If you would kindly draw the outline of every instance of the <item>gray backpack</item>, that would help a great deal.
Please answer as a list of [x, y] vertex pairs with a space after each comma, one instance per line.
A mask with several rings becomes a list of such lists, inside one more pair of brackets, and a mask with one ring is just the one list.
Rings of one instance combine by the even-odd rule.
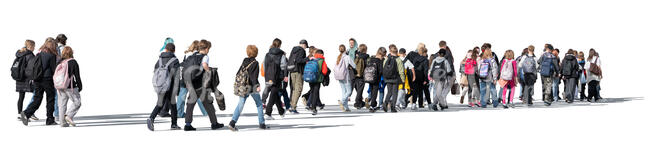
[[509, 81], [513, 79], [514, 69], [512, 61], [514, 60], [509, 60], [505, 59], [503, 63], [501, 73], [500, 78], [504, 80]]
[[159, 67], [154, 70], [154, 73], [152, 81], [154, 89], [157, 94], [161, 94], [166, 92], [170, 89], [171, 83], [172, 74], [170, 74], [169, 67], [173, 62], [178, 60], [176, 58], [172, 58], [164, 65], [163, 66], [162, 59], [159, 59], [158, 62]]

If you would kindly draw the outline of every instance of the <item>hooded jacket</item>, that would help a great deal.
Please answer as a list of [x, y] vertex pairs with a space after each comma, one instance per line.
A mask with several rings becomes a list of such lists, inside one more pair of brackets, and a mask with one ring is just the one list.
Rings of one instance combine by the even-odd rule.
[[[306, 59], [306, 51], [300, 46], [294, 46], [292, 50], [289, 57], [290, 62], [295, 62], [295, 67], [296, 65], [295, 71], [290, 71], [293, 72], [298, 72], [301, 74], [305, 73], [304, 72], [304, 68], [308, 59], [307, 57]], [[294, 61], [291, 61], [292, 60]]]
[[265, 82], [269, 83], [273, 85], [281, 85], [278, 83], [282, 82], [283, 78], [280, 65], [281, 65], [281, 60], [282, 56], [286, 53], [279, 48], [270, 48], [269, 52], [266, 54], [264, 62], [264, 72]]
[[[259, 63], [254, 63], [248, 68], [247, 72], [249, 76], [248, 84], [251, 85], [252, 89], [255, 89], [260, 86], [259, 83], [258, 79], [259, 73]], [[253, 62], [257, 62], [255, 58], [245, 58], [242, 62], [241, 66], [240, 67], [237, 72], [238, 72], [245, 68], [250, 64]]]
[[35, 56], [40, 56], [42, 64], [42, 71], [43, 73], [40, 79], [39, 80], [35, 80], [36, 82], [43, 81], [52, 81], [53, 79], [53, 75], [56, 68], [57, 62], [57, 58], [54, 54], [46, 52], [41, 52]]
[[[170, 64], [168, 68], [171, 74], [172, 78], [172, 83], [171, 81], [172, 86], [172, 90], [168, 91], [173, 91], [175, 94], [178, 90], [178, 88], [180, 84], [180, 64], [177, 58], [175, 61]], [[159, 57], [159, 60], [161, 60], [162, 64], [165, 64], [174, 58], [176, 58], [175, 54], [171, 52], [162, 52]], [[163, 65], [158, 65], [158, 61], [156, 61], [154, 68], [155, 69]], [[200, 87], [196, 87], [194, 88], [198, 88]]]
[[[30, 84], [30, 80], [26, 79], [23, 80], [17, 81], [16, 82], [16, 92], [32, 92], [33, 90], [32, 86]], [[15, 53], [16, 58], [25, 58], [24, 61], [28, 61], [30, 59], [35, 57], [32, 51], [27, 50], [22, 52], [18, 51]], [[25, 62], [25, 66], [26, 64], [28, 62]]]
[[[556, 76], [554, 75], [560, 74], [559, 59], [558, 57], [549, 52], [545, 52], [539, 59], [537, 62], [537, 63], [539, 66], [538, 70], [541, 70], [542, 68], [542, 63], [547, 56], [551, 56], [555, 57], [551, 62], [555, 69], [551, 71], [551, 76]], [[551, 55], [548, 55], [549, 54]]]
[[[438, 63], [443, 62], [445, 66], [445, 68], [444, 68], [447, 74], [449, 74], [453, 73], [452, 65], [450, 63], [446, 58], [447, 57], [436, 57], [433, 61], [432, 63]], [[430, 70], [433, 71], [433, 65], [435, 64], [431, 64]], [[447, 77], [450, 75], [445, 75], [445, 77]]]
[[577, 59], [574, 55], [570, 54], [567, 54], [563, 59], [561, 63], [562, 63], [560, 67], [560, 72], [563, 72], [566, 65], [567, 66], [574, 69], [569, 71], [571, 71], [571, 75], [566, 76], [564, 77], [574, 78], [578, 78], [579, 76], [578, 71], [579, 73], [580, 67], [580, 66], [577, 61]]

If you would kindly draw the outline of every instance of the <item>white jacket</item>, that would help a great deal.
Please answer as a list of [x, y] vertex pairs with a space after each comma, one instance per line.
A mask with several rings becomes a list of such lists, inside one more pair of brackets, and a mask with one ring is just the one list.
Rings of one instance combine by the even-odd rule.
[[590, 71], [589, 73], [590, 66], [591, 68], [591, 63], [594, 63], [600, 67], [602, 72], [601, 59], [597, 56], [593, 56], [591, 60], [586, 61], [584, 68], [587, 73], [587, 82], [589, 82], [593, 80], [598, 81], [602, 80], [601, 79], [600, 76], [593, 74]]

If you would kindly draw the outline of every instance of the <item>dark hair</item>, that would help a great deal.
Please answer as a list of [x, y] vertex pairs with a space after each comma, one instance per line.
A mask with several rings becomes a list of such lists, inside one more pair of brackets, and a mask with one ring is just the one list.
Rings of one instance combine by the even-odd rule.
[[365, 53], [367, 52], [367, 48], [366, 44], [360, 44], [358, 48], [360, 52]]
[[403, 48], [400, 48], [399, 51], [400, 54], [405, 54], [406, 52], [407, 51]]
[[356, 39], [352, 38], [350, 38], [349, 41], [354, 41], [356, 43], [357, 42]]
[[67, 39], [67, 37], [63, 34], [58, 34], [55, 40], [57, 42], [63, 44], [61, 45], [66, 45]]
[[484, 43], [481, 48], [482, 52], [483, 51], [489, 48], [491, 49], [491, 44], [489, 43]]
[[320, 54], [324, 54], [324, 53], [322, 49], [318, 49], [318, 51], [317, 49], [315, 53]]
[[446, 47], [447, 45], [446, 41], [442, 40], [439, 42], [439, 47]]
[[552, 51], [553, 49], [554, 51], [554, 47], [550, 44], [546, 44], [545, 47], [545, 51], [547, 49]]
[[282, 42], [279, 38], [275, 38], [272, 43], [271, 47], [269, 48], [280, 48], [282, 43]]
[[378, 50], [378, 52], [383, 53], [381, 54], [385, 56], [387, 53], [387, 51], [385, 47], [380, 47]]
[[175, 47], [174, 43], [167, 43], [165, 47], [166, 50], [173, 53], [175, 52]]

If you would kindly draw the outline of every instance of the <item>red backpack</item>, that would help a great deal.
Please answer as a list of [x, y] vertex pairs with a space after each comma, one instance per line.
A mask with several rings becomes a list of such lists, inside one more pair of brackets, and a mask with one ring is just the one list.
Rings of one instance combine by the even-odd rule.
[[475, 60], [470, 58], [469, 58], [467, 59], [466, 59], [465, 63], [464, 67], [465, 65], [464, 71], [465, 69], [465, 74], [471, 75], [469, 74], [475, 74], [475, 68], [474, 68], [477, 64]]

